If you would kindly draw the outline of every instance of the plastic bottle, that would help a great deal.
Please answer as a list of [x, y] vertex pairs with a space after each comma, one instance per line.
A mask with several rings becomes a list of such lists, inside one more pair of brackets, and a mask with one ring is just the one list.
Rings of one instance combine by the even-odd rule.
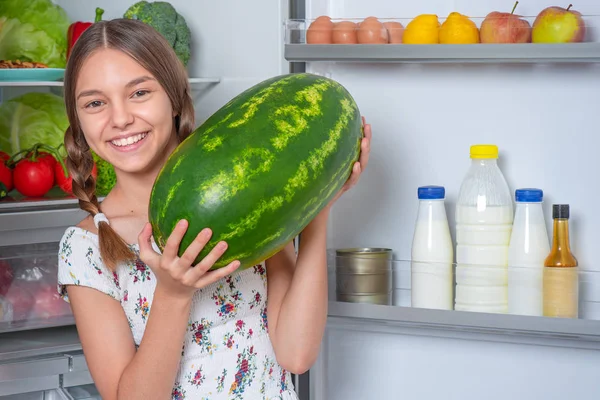
[[515, 193], [515, 199], [516, 203], [514, 220], [508, 254], [508, 313], [513, 314], [541, 316], [543, 312], [543, 272], [544, 262], [550, 250], [549, 240], [542, 208], [543, 190], [533, 188], [531, 189], [518, 189]]
[[505, 179], [497, 164], [498, 148], [494, 145], [473, 145], [470, 152], [471, 165], [461, 185], [456, 210], [456, 256], [457, 260], [455, 310], [506, 313], [508, 309], [507, 276], [508, 252], [513, 219], [512, 197]]
[[411, 307], [453, 310], [453, 247], [444, 203], [445, 195], [445, 188], [441, 186], [424, 186], [418, 188], [419, 205], [412, 244], [411, 257]]

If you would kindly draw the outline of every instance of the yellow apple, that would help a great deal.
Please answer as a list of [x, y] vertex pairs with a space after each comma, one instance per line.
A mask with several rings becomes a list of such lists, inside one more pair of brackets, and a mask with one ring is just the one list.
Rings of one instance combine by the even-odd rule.
[[572, 5], [569, 5], [567, 9], [556, 6], [548, 7], [541, 11], [536, 18], [533, 25], [532, 38], [532, 43], [565, 43], [582, 42], [585, 37], [585, 24], [580, 13], [571, 9]]

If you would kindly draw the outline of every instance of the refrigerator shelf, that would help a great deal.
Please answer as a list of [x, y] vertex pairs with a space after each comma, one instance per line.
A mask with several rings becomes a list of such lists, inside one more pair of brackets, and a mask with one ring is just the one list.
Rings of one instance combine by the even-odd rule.
[[317, 61], [332, 62], [379, 62], [402, 63], [600, 63], [600, 42], [586, 42], [584, 43], [556, 44], [484, 44], [462, 45], [444, 45], [440, 44], [428, 45], [382, 44], [311, 44], [295, 43], [285, 44], [284, 53], [285, 59], [291, 62], [313, 62]]
[[422, 309], [417, 308], [372, 304], [330, 301], [328, 307], [328, 317], [357, 321], [366, 324], [378, 323], [450, 331], [455, 331], [513, 336], [525, 336], [539, 338], [573, 340], [600, 343], [600, 321], [579, 319], [538, 317], [503, 314], [494, 314], [446, 310]]

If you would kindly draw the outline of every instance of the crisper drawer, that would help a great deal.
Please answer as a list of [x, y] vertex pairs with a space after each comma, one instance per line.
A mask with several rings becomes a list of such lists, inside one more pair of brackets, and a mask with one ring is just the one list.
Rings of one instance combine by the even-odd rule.
[[15, 331], [69, 325], [74, 323], [70, 307], [57, 293], [57, 286], [58, 242], [15, 246], [0, 246], [0, 333]]
[[0, 396], [4, 396], [55, 389], [60, 387], [61, 374], [69, 373], [69, 358], [63, 355], [55, 355], [27, 360], [11, 361], [0, 364]]

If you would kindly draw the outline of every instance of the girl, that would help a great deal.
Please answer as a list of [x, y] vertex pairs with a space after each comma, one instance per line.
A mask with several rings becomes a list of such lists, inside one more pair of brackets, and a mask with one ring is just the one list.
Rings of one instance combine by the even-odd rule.
[[[171, 152], [194, 129], [194, 112], [186, 71], [167, 42], [151, 27], [133, 19], [96, 22], [79, 38], [69, 59], [65, 77], [65, 100], [70, 126], [65, 135], [69, 170], [73, 178], [73, 192], [79, 199], [81, 208], [91, 214], [77, 226], [67, 229], [60, 243], [58, 282], [60, 295], [70, 302], [89, 369], [102, 398], [106, 400], [121, 399], [296, 399], [289, 373], [300, 374], [308, 370], [318, 355], [327, 315], [326, 227], [332, 201], [302, 232], [302, 243], [297, 258], [292, 243], [263, 263], [243, 271], [236, 271], [238, 261], [214, 272], [208, 270], [228, 247], [222, 242], [196, 266], [190, 265], [211, 237], [210, 226], [201, 232], [180, 258], [176, 253], [188, 223], [183, 220], [174, 229], [161, 255], [153, 241], [147, 213], [151, 189], [156, 176]], [[117, 184], [100, 205], [95, 194], [95, 182], [91, 174], [93, 163], [91, 150], [115, 166]], [[361, 156], [345, 186], [336, 197], [356, 183], [368, 160], [371, 133], [369, 125], [364, 125], [365, 137], [361, 145]]]

